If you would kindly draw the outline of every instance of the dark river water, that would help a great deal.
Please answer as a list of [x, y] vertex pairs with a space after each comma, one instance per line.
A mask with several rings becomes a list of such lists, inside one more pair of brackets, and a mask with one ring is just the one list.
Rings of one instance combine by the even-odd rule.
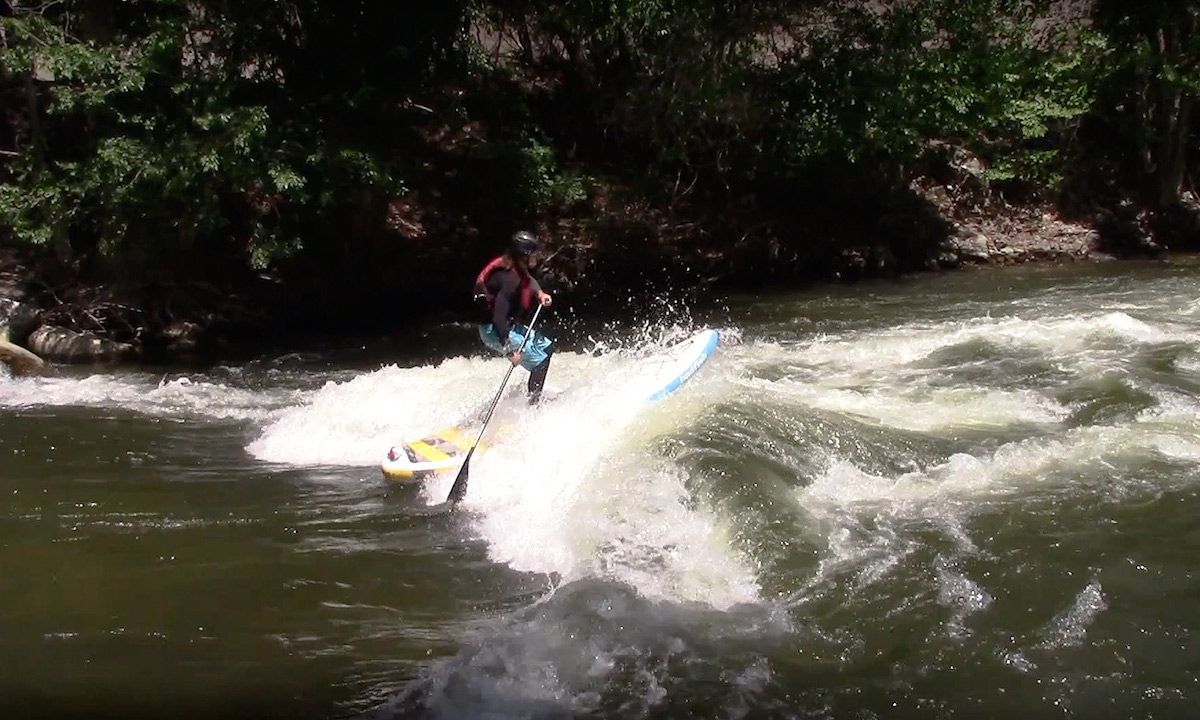
[[[311, 355], [277, 358], [197, 372], [60, 370], [47, 377], [0, 381], [0, 717], [557, 718], [1184, 718], [1200, 710], [1200, 263], [1181, 261], [982, 270], [736, 299], [693, 324], [720, 328], [726, 342], [682, 391], [650, 407], [623, 391], [622, 373], [688, 328], [652, 326], [598, 334], [559, 351], [549, 382], [550, 401], [530, 410], [514, 386], [494, 421], [504, 439], [472, 461], [470, 490], [458, 513], [430, 515], [454, 478], [389, 488], [377, 467], [390, 444], [470, 417], [489, 397], [504, 372], [503, 360], [443, 351], [396, 364]], [[470, 348], [471, 327], [443, 328]]]

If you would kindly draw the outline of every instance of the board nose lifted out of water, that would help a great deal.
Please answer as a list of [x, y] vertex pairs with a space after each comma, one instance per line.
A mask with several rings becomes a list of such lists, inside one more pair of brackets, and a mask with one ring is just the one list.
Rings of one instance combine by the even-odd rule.
[[[720, 340], [719, 332], [706, 328], [660, 352], [643, 359], [623, 377], [623, 384], [644, 397], [647, 404], [663, 399], [682, 387], [715, 352]], [[457, 470], [474, 439], [475, 433], [468, 427], [448, 427], [419, 438], [403, 442], [391, 447], [381, 465], [383, 476], [390, 481], [403, 483], [419, 481], [436, 474]], [[481, 442], [475, 450], [480, 453], [485, 452], [490, 445]]]

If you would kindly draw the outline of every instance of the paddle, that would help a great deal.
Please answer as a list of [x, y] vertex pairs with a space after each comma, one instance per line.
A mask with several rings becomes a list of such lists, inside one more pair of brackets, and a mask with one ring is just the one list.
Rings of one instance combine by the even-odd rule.
[[[465, 494], [467, 488], [470, 460], [483, 435], [488, 423], [515, 368], [515, 363], [510, 365], [485, 417], [483, 423], [475, 441], [468, 452], [466, 457], [447, 498], [452, 510]], [[532, 334], [542, 307], [539, 303], [528, 327], [524, 337], [515, 353], [521, 353]]]

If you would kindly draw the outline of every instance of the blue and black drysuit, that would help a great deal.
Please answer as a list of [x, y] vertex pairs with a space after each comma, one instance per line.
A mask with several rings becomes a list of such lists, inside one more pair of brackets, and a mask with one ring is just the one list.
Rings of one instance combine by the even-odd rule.
[[[478, 276], [475, 289], [475, 298], [481, 310], [480, 338], [487, 347], [507, 357], [516, 352], [530, 331], [526, 324], [520, 323], [516, 319], [528, 316], [537, 301], [540, 286], [528, 272], [517, 268], [503, 256], [492, 260]], [[537, 401], [544, 386], [553, 350], [553, 341], [534, 330], [522, 350], [521, 366], [531, 372], [527, 386], [531, 401]]]

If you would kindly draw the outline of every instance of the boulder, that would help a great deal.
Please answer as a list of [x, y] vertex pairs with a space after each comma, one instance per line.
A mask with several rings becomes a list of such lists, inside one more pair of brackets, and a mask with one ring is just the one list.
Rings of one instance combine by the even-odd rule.
[[1029, 259], [1026, 249], [1006, 245], [997, 249], [997, 255], [1001, 262], [1008, 263], [1019, 263], [1024, 262]]
[[8, 328], [8, 340], [13, 343], [23, 343], [40, 323], [40, 312], [31, 305], [9, 298], [0, 297], [0, 328]]
[[962, 260], [960, 256], [954, 252], [942, 251], [936, 259], [930, 261], [930, 269], [955, 269], [962, 266]]
[[0, 363], [8, 364], [13, 374], [17, 376], [37, 373], [43, 369], [45, 364], [43, 360], [33, 353], [8, 341], [0, 331]]
[[952, 247], [962, 261], [971, 262], [987, 262], [992, 259], [995, 253], [991, 249], [989, 239], [982, 234], [977, 233], [966, 237], [957, 237], [951, 240]]
[[132, 344], [118, 342], [54, 326], [42, 325], [30, 335], [26, 344], [31, 350], [52, 362], [72, 363], [111, 362], [134, 359], [138, 352]]

